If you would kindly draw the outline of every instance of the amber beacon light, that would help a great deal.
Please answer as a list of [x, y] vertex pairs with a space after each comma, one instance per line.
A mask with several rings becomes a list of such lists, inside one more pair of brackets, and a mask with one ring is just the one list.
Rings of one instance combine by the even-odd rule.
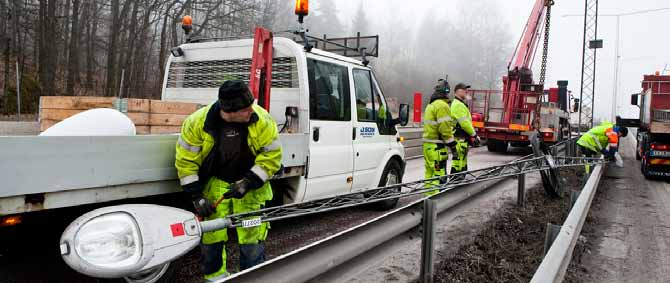
[[299, 16], [303, 16], [303, 17], [308, 15], [309, 9], [308, 0], [296, 0], [295, 10], [295, 14]]

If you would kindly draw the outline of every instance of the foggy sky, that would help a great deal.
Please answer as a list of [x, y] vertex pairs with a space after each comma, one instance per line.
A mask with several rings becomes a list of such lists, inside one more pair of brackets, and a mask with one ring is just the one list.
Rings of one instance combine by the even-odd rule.
[[[629, 105], [629, 95], [640, 91], [640, 82], [644, 74], [653, 74], [655, 70], [662, 71], [668, 63], [666, 74], [670, 74], [670, 54], [667, 50], [670, 40], [665, 29], [670, 10], [621, 17], [620, 26], [620, 71], [617, 104], [617, 113], [625, 117], [636, 117], [637, 108]], [[583, 17], [562, 17], [566, 15], [583, 14], [584, 8], [584, 0], [556, 0], [553, 10], [547, 77], [546, 81], [547, 87], [555, 86], [557, 80], [569, 80], [569, 89], [577, 98], [580, 91], [583, 26]], [[411, 1], [391, 0], [336, 0], [340, 18], [345, 25], [350, 23], [361, 1], [372, 21], [376, 23], [385, 23], [391, 10], [396, 17], [393, 22], [402, 22], [405, 28], [417, 29], [422, 17], [430, 10], [436, 10], [445, 17], [455, 17], [468, 1], [462, 0], [431, 0]], [[594, 118], [597, 119], [610, 119], [613, 100], [616, 26], [616, 17], [599, 17], [598, 37], [604, 40], [604, 47], [597, 52], [595, 104]], [[520, 36], [533, 4], [535, 0], [499, 1], [495, 5], [503, 15], [514, 45]], [[624, 13], [635, 11], [670, 7], [670, 1], [656, 0], [612, 0], [599, 2], [599, 15]], [[309, 3], [318, 8], [318, 0]], [[535, 65], [539, 64], [538, 57]]]

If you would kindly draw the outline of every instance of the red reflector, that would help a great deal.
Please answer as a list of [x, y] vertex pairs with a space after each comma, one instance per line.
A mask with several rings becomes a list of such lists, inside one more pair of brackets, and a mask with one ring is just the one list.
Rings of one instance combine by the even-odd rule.
[[670, 149], [670, 146], [666, 145], [664, 145], [652, 144], [652, 149], [657, 150], [662, 150], [664, 151]]
[[177, 223], [170, 225], [170, 226], [173, 238], [174, 237], [182, 236], [185, 234], [183, 224], [181, 223]]

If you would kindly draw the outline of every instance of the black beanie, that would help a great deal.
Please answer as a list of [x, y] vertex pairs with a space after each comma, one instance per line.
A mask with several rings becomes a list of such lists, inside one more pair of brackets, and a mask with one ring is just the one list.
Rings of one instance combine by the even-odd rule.
[[218, 97], [221, 108], [224, 112], [235, 112], [248, 107], [253, 104], [254, 99], [247, 85], [243, 81], [239, 80], [229, 80], [225, 81], [219, 89]]

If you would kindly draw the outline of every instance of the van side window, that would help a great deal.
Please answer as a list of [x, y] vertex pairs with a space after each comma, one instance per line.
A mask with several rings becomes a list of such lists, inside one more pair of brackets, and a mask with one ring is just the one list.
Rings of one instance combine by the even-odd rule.
[[388, 102], [385, 97], [380, 93], [381, 86], [379, 83], [373, 72], [372, 77], [372, 87], [375, 99], [375, 112], [377, 115], [377, 126], [379, 129], [379, 134], [384, 135], [394, 135], [398, 132], [395, 127], [396, 124], [400, 123], [400, 120], [396, 118], [393, 118]]
[[375, 110], [378, 110], [379, 106], [379, 100], [375, 101], [375, 97], [373, 95], [372, 81], [371, 80], [370, 72], [366, 70], [354, 69], [353, 73], [355, 88], [357, 120], [359, 121], [372, 122], [376, 122], [375, 115]]
[[350, 98], [348, 71], [347, 67], [315, 60], [313, 59], [307, 59], [308, 67], [308, 73], [310, 109], [310, 119], [320, 120], [343, 121], [351, 121]]

